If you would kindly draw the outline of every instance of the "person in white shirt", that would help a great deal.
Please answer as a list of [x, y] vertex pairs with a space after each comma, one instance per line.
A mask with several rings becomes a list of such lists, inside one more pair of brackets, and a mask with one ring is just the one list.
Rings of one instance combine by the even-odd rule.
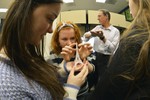
[[95, 66], [97, 66], [96, 73], [98, 76], [98, 80], [100, 76], [104, 73], [106, 68], [107, 68], [107, 64], [111, 55], [114, 53], [117, 48], [119, 44], [120, 34], [119, 30], [112, 25], [110, 23], [111, 16], [108, 10], [104, 9], [100, 9], [98, 13], [98, 18], [100, 25], [98, 25], [94, 28], [91, 30], [87, 32], [83, 35], [84, 39], [84, 40], [89, 41], [93, 40], [92, 44], [96, 55]]

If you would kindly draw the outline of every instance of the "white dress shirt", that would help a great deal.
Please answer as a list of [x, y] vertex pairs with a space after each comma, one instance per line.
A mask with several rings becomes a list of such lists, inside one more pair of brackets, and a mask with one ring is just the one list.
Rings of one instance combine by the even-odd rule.
[[[107, 55], [112, 55], [117, 48], [119, 44], [120, 34], [119, 30], [113, 26], [111, 25], [107, 28], [105, 28], [101, 25], [97, 25], [96, 27], [91, 30], [92, 31], [99, 31], [99, 30], [103, 31], [103, 35], [105, 36], [106, 42], [104, 43], [100, 38], [96, 36], [97, 37], [93, 37], [91, 36], [90, 38], [86, 39], [84, 35], [85, 40], [88, 40], [91, 44], [93, 47], [94, 51]], [[88, 32], [87, 32], [83, 35], [87, 34], [91, 34], [90, 31]]]

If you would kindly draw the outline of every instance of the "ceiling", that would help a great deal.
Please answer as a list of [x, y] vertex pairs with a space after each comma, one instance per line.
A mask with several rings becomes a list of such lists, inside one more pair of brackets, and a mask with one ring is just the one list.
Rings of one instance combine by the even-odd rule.
[[68, 4], [63, 4], [62, 7], [62, 11], [75, 10], [95, 10], [102, 9], [106, 9], [112, 12], [119, 13], [123, 10], [128, 6], [128, 4], [127, 0], [106, 0], [106, 3], [96, 3], [96, 0], [73, 0], [76, 2]]
[[[75, 1], [74, 3], [64, 4], [62, 6], [62, 11], [78, 10], [95, 10], [102, 9], [106, 9], [112, 12], [118, 13], [122, 12], [125, 8], [127, 8], [128, 5], [127, 0], [107, 0], [105, 4], [103, 3], [96, 3], [96, 0], [73, 0]], [[8, 8], [10, 5], [14, 0], [0, 0], [0, 8]], [[4, 18], [6, 14], [4, 13], [0, 13], [0, 18]]]

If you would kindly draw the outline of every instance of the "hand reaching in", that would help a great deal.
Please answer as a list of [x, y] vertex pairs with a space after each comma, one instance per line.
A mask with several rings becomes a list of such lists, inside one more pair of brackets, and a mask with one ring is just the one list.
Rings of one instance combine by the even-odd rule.
[[77, 74], [75, 76], [75, 67], [72, 68], [68, 77], [67, 83], [70, 84], [80, 87], [85, 81], [88, 74], [88, 72], [87, 63], [82, 64], [79, 65], [77, 65], [82, 67], [81, 71]]

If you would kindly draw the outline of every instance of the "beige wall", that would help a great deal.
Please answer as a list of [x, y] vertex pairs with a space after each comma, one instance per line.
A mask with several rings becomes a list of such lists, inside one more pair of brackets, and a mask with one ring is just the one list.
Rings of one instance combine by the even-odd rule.
[[[111, 25], [122, 27], [127, 28], [130, 23], [131, 22], [126, 21], [125, 16], [124, 15], [111, 12], [110, 11], [111, 17], [110, 23], [113, 24]], [[97, 17], [98, 11], [90, 10], [88, 10], [88, 20], [89, 24], [99, 24], [98, 19], [97, 21]]]
[[85, 25], [86, 21], [86, 10], [76, 10], [72, 11], [68, 11], [62, 12], [60, 14], [60, 19], [62, 22], [67, 21], [71, 21], [75, 23], [81, 24], [84, 23]]

